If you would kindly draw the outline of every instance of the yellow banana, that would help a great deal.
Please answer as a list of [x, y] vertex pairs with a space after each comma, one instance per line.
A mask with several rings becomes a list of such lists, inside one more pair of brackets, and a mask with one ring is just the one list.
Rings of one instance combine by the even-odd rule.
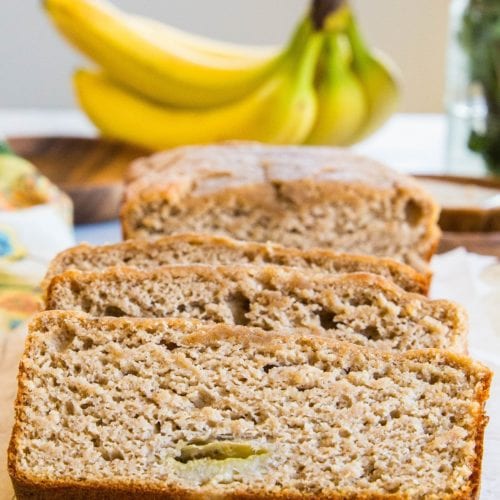
[[281, 62], [287, 49], [264, 58], [212, 57], [202, 51], [193, 49], [187, 42], [182, 44], [170, 43], [169, 35], [156, 36], [158, 29], [153, 33], [144, 28], [144, 20], [134, 20], [110, 4], [96, 0], [45, 0], [44, 5], [51, 18], [62, 34], [80, 50], [103, 68], [112, 80], [140, 94], [160, 103], [182, 107], [209, 107], [227, 103], [239, 99], [254, 90]]
[[232, 60], [243, 65], [248, 64], [253, 64], [266, 61], [277, 56], [282, 49], [281, 47], [267, 46], [257, 46], [243, 45], [220, 41], [186, 32], [168, 25], [157, 20], [135, 15], [127, 14], [127, 20], [129, 24], [146, 38], [168, 50], [173, 46], [180, 46], [185, 50], [189, 50], [201, 54], [206, 61], [210, 61], [213, 65], [217, 65], [222, 61]]
[[355, 18], [351, 15], [347, 28], [346, 33], [349, 38], [353, 54], [353, 69], [363, 86], [368, 101], [368, 115], [365, 122], [353, 139], [357, 141], [367, 137], [382, 125], [396, 109], [399, 101], [400, 87], [398, 74], [399, 72], [393, 63], [382, 53], [368, 49], [359, 31]]
[[318, 87], [317, 85], [318, 103], [318, 109], [316, 121], [305, 143], [312, 144], [348, 145], [361, 127], [367, 116], [367, 103], [364, 90], [360, 82], [352, 71], [351, 66], [352, 55], [347, 37], [342, 33], [329, 33], [325, 35], [324, 45], [321, 57]]
[[310, 22], [307, 18], [297, 31], [286, 55], [270, 77], [259, 87], [247, 96], [238, 101], [218, 108], [187, 110], [157, 104], [125, 89], [98, 73], [82, 70], [76, 73], [74, 81], [79, 102], [92, 121], [105, 135], [153, 149], [161, 149], [186, 144], [206, 143], [231, 139], [245, 139], [284, 144], [302, 142], [308, 134], [314, 121], [316, 112], [316, 98], [314, 88], [314, 75], [322, 41], [322, 34], [313, 30]]

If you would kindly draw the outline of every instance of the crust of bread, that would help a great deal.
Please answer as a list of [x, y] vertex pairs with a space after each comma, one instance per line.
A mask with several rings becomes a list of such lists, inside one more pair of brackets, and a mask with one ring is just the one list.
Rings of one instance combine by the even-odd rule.
[[132, 239], [115, 244], [100, 246], [93, 246], [84, 243], [59, 253], [52, 261], [42, 283], [42, 289], [46, 290], [52, 278], [56, 275], [66, 270], [64, 266], [64, 259], [80, 254], [100, 252], [104, 253], [114, 249], [130, 252], [136, 251], [143, 252], [149, 249], [157, 249], [174, 245], [178, 242], [194, 245], [205, 245], [209, 247], [224, 247], [238, 250], [244, 253], [250, 253], [261, 258], [266, 263], [274, 263], [273, 260], [301, 258], [307, 261], [315, 262], [331, 260], [343, 264], [352, 264], [363, 268], [370, 268], [379, 267], [388, 271], [391, 275], [394, 282], [407, 291], [415, 292], [427, 295], [429, 290], [432, 274], [429, 268], [419, 272], [410, 266], [392, 259], [367, 255], [337, 252], [323, 248], [305, 250], [287, 247], [276, 244], [241, 241], [222, 236], [194, 233], [187, 233], [160, 237], [152, 240]]
[[[326, 492], [322, 495], [282, 491], [270, 497], [265, 491], [244, 489], [238, 490], [222, 495], [216, 491], [203, 493], [172, 488], [168, 490], [157, 487], [152, 487], [145, 483], [121, 481], [87, 481], [53, 480], [49, 478], [32, 476], [17, 469], [18, 437], [20, 433], [19, 419], [23, 410], [23, 400], [27, 394], [26, 380], [27, 376], [26, 363], [36, 345], [37, 335], [36, 328], [39, 323], [52, 318], [78, 317], [84, 320], [106, 323], [151, 327], [155, 325], [169, 324], [177, 327], [185, 325], [187, 329], [196, 332], [189, 336], [189, 342], [206, 344], [221, 339], [232, 339], [236, 342], [247, 344], [268, 344], [271, 348], [282, 336], [276, 333], [263, 331], [255, 328], [237, 327], [222, 324], [216, 325], [206, 325], [200, 330], [200, 322], [177, 319], [107, 318], [96, 320], [85, 315], [73, 312], [47, 311], [34, 316], [19, 369], [18, 380], [18, 390], [15, 407], [16, 411], [16, 418], [8, 450], [8, 469], [18, 499], [59, 500], [71, 498], [77, 500], [106, 498], [112, 500], [138, 499], [159, 500], [200, 500], [208, 498], [221, 499], [246, 500], [273, 498], [280, 500], [408, 500], [407, 495], [370, 493], [360, 495], [340, 492]], [[413, 359], [453, 365], [467, 371], [474, 372], [480, 381], [476, 390], [475, 399], [480, 405], [476, 420], [477, 424], [475, 438], [476, 459], [472, 466], [473, 471], [465, 488], [455, 494], [428, 497], [434, 500], [462, 500], [478, 498], [479, 493], [482, 458], [484, 429], [488, 419], [484, 413], [484, 405], [489, 395], [492, 373], [489, 369], [465, 356], [433, 349], [407, 352], [399, 354], [391, 354], [355, 347], [370, 356], [375, 355], [384, 359]], [[304, 335], [295, 335], [299, 342], [328, 344], [334, 346], [341, 353], [350, 351], [354, 348], [349, 344], [329, 339]]]

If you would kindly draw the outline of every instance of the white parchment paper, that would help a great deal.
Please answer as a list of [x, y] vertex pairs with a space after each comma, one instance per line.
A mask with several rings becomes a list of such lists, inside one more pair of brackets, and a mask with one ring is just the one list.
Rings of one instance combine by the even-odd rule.
[[431, 297], [451, 299], [463, 305], [467, 310], [469, 317], [469, 354], [475, 359], [482, 362], [495, 372], [487, 409], [490, 421], [486, 429], [481, 494], [481, 500], [500, 500], [500, 494], [500, 264], [496, 258], [467, 253], [464, 249], [457, 249], [445, 254], [435, 256], [432, 262], [434, 274]]

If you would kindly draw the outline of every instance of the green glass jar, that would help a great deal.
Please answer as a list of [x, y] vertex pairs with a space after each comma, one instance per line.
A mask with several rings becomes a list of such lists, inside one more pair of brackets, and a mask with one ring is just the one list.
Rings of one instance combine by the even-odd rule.
[[483, 175], [487, 173], [500, 175], [500, 0], [453, 0], [450, 10], [450, 36], [448, 52], [446, 103], [448, 118], [448, 136], [447, 159], [448, 167], [451, 173], [466, 175]]

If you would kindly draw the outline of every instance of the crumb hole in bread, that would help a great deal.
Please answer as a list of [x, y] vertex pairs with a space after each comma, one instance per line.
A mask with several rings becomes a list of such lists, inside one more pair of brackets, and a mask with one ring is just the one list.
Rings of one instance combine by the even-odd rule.
[[392, 410], [390, 413], [390, 417], [393, 419], [397, 419], [401, 417], [401, 412], [398, 410]]
[[[65, 331], [64, 334], [54, 338], [53, 341], [55, 349], [59, 352], [63, 352], [67, 350], [68, 348], [72, 343], [75, 337], [75, 336], [74, 332], [70, 331]], [[44, 353], [40, 354], [44, 355]]]
[[154, 431], [155, 434], [160, 434], [161, 432], [161, 425], [159, 421], [158, 421], [156, 422], [155, 422], [153, 431]]
[[214, 403], [215, 399], [213, 395], [207, 390], [202, 387], [192, 398], [191, 400], [194, 406], [199, 409], [209, 406]]
[[165, 340], [164, 338], [160, 340], [159, 344], [165, 347], [170, 351], [172, 351], [180, 347], [179, 346], [179, 345], [174, 342]]
[[116, 317], [120, 317], [127, 316], [127, 313], [120, 308], [120, 307], [112, 305], [108, 305], [107, 307], [106, 305], [104, 312], [104, 316]]
[[140, 372], [139, 371], [135, 366], [129, 365], [125, 367], [122, 370], [123, 375], [128, 375], [139, 376]]
[[265, 373], [269, 373], [269, 371], [273, 368], [279, 367], [279, 365], [277, 364], [267, 364], [262, 367], [264, 368], [262, 368]]
[[269, 227], [269, 226], [271, 222], [271, 217], [268, 215], [261, 215], [257, 220], [255, 224], [258, 227], [262, 227], [264, 228]]
[[71, 401], [67, 401], [65, 404], [65, 409], [67, 414], [70, 415], [74, 415], [75, 413], [75, 407], [73, 402]]
[[372, 325], [368, 325], [368, 326], [361, 330], [360, 331], [361, 334], [371, 341], [376, 341], [381, 339], [382, 337], [379, 331], [376, 327]]
[[404, 215], [406, 220], [410, 226], [414, 227], [419, 225], [423, 217], [423, 211], [422, 207], [419, 202], [412, 198], [410, 198], [406, 203], [404, 209]]
[[120, 450], [115, 448], [116, 449], [108, 450], [105, 449], [101, 451], [101, 452], [103, 459], [107, 461], [120, 460], [124, 460], [124, 457], [125, 458], [123, 454]]
[[81, 300], [81, 308], [83, 312], [89, 313], [91, 309], [93, 306], [93, 301], [87, 297], [83, 296]]
[[335, 320], [335, 314], [331, 311], [325, 310], [327, 309], [323, 309], [318, 313], [318, 317], [320, 322], [321, 327], [326, 330], [336, 329], [338, 328], [338, 324]]
[[378, 380], [386, 376], [386, 374], [385, 372], [381, 372], [375, 371], [373, 374], [373, 376], [374, 380]]
[[232, 214], [235, 217], [243, 217], [248, 215], [248, 211], [240, 207], [237, 207], [233, 209]]
[[73, 294], [77, 295], [81, 292], [82, 286], [77, 281], [73, 280], [70, 285], [70, 289]]
[[349, 298], [347, 302], [351, 306], [358, 307], [356, 306], [371, 305], [372, 303], [372, 299], [366, 296], [359, 295], [354, 297]]
[[344, 395], [343, 394], [335, 403], [335, 407], [338, 409], [347, 409], [352, 407], [352, 401], [348, 396]]
[[82, 340], [82, 344], [81, 349], [82, 351], [87, 350], [89, 350], [93, 345], [93, 340], [89, 337], [84, 337]]
[[249, 324], [249, 320], [246, 315], [250, 310], [250, 301], [246, 296], [241, 293], [236, 293], [228, 298], [228, 303], [231, 313], [233, 317], [233, 321], [235, 325], [242, 325], [244, 326]]
[[276, 201], [287, 204], [293, 204], [293, 200], [284, 192], [284, 187], [282, 183], [275, 181], [270, 183], [274, 191], [274, 193]]

